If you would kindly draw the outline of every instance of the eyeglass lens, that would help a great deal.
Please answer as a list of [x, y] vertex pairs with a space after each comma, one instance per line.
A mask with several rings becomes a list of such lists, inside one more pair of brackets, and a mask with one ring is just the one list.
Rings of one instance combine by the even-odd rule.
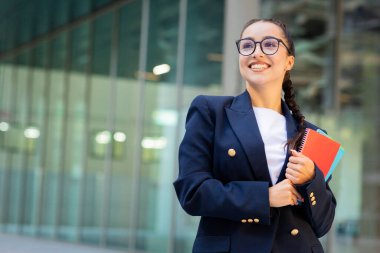
[[256, 44], [259, 43], [262, 50], [264, 54], [270, 55], [276, 53], [278, 49], [279, 45], [279, 43], [276, 39], [272, 38], [269, 38], [265, 39], [260, 42], [256, 42], [250, 39], [244, 39], [240, 40], [239, 45], [239, 52], [243, 55], [250, 55], [254, 52], [256, 48]]

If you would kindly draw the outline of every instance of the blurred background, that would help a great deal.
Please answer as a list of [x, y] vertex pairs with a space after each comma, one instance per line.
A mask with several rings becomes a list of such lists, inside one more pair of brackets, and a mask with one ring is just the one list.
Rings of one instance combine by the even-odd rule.
[[149, 253], [190, 253], [199, 218], [189, 216], [180, 208], [172, 185], [177, 173], [177, 149], [184, 132], [185, 117], [190, 102], [197, 94], [236, 95], [245, 89], [239, 74], [235, 44], [244, 23], [250, 19], [276, 17], [287, 23], [296, 43], [296, 66], [291, 75], [297, 91], [297, 99], [307, 119], [326, 129], [332, 137], [344, 144], [345, 154], [330, 183], [338, 201], [334, 226], [322, 240], [327, 253], [380, 252], [380, 11], [380, 1], [374, 0], [184, 0], [1, 0], [0, 5], [0, 230], [4, 236], [16, 235], [20, 238], [37, 238], [44, 241], [63, 241], [99, 249]]

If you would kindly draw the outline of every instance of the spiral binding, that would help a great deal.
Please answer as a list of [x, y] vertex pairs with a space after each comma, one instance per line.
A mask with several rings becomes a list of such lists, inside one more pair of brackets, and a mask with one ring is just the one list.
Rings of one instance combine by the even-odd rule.
[[299, 150], [300, 151], [297, 151], [302, 153], [307, 137], [310, 129], [308, 127], [305, 131], [305, 132], [300, 145]]

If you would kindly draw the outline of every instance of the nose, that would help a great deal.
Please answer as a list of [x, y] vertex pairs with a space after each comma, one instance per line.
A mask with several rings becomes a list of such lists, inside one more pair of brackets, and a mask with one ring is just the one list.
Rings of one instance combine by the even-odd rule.
[[256, 58], [257, 57], [263, 57], [264, 55], [264, 54], [261, 49], [261, 42], [255, 42], [255, 49], [253, 53], [252, 52], [252, 57]]

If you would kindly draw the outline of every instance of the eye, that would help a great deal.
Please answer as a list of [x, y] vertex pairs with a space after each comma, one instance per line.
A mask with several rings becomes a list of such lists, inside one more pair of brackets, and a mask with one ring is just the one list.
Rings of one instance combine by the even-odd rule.
[[277, 48], [278, 46], [278, 41], [274, 39], [267, 39], [263, 41], [262, 44], [263, 44], [262, 46], [266, 48]]
[[254, 47], [254, 43], [250, 41], [241, 41], [240, 48], [243, 49], [252, 49]]

